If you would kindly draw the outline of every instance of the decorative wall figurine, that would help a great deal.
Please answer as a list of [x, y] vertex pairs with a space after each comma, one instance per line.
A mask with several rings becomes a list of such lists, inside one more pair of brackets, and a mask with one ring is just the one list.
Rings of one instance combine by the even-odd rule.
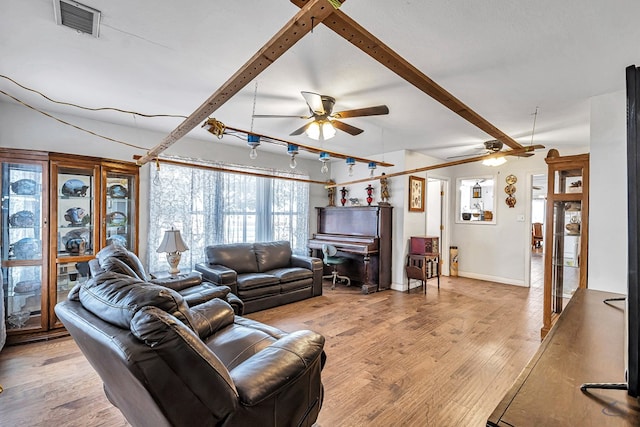
[[388, 201], [390, 197], [389, 191], [388, 188], [388, 182], [386, 176], [387, 175], [383, 172], [381, 177], [380, 180], [380, 186], [381, 195], [380, 193], [381, 201], [379, 204], [383, 204], [385, 205], [389, 204]]
[[346, 206], [345, 205], [347, 201], [346, 196], [348, 192], [348, 188], [347, 190], [346, 187], [342, 187], [341, 191], [340, 189], [341, 197], [340, 201], [342, 206]]
[[366, 200], [369, 206], [370, 206], [373, 200], [372, 194], [374, 188], [373, 188], [370, 183], [365, 189], [367, 193], [367, 197]]
[[505, 192], [508, 196], [505, 201], [509, 208], [514, 208], [516, 203], [516, 199], [514, 195], [516, 188], [515, 183], [517, 182], [517, 178], [514, 174], [509, 174], [505, 179], [507, 185], [505, 188]]
[[335, 206], [335, 199], [336, 187], [331, 185], [335, 184], [335, 180], [329, 180], [328, 179], [327, 184], [331, 186], [327, 186], [328, 198], [328, 206], [332, 207]]

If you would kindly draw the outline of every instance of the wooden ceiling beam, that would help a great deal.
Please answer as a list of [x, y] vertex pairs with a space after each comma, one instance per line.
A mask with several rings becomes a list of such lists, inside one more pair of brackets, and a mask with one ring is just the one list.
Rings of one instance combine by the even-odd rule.
[[[440, 86], [348, 16], [339, 10], [333, 10], [328, 18], [324, 19], [322, 23], [352, 44], [402, 78], [481, 130], [513, 149], [519, 149], [523, 146], [493, 125], [457, 98]], [[299, 7], [306, 7], [310, 0], [291, 0], [292, 3]]]
[[[149, 151], [137, 161], [140, 166], [152, 160], [201, 123], [249, 83], [277, 59], [298, 42], [301, 38], [312, 30], [312, 17], [314, 23], [321, 22], [328, 17], [339, 3], [335, 0], [308, 0], [294, 17], [290, 20], [257, 52], [231, 77], [199, 107], [158, 144]], [[339, 0], [340, 4], [346, 0]]]

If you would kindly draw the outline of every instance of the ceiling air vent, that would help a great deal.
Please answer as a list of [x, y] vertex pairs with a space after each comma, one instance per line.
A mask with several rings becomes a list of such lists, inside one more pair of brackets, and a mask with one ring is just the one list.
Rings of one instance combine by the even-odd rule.
[[53, 0], [56, 23], [73, 29], [79, 32], [90, 34], [98, 38], [99, 32], [100, 11], [73, 1], [65, 0]]

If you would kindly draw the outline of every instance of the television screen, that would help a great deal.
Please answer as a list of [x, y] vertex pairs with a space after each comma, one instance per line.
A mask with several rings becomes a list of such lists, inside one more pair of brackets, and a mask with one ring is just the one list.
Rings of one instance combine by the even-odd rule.
[[634, 64], [626, 68], [627, 106], [627, 137], [628, 213], [628, 270], [627, 317], [626, 345], [627, 349], [627, 380], [628, 394], [637, 398], [639, 394], [639, 383], [640, 329], [640, 292], [639, 285], [640, 253], [638, 249], [638, 240], [640, 229], [640, 211], [639, 206], [640, 200], [638, 182], [640, 174], [640, 71]]

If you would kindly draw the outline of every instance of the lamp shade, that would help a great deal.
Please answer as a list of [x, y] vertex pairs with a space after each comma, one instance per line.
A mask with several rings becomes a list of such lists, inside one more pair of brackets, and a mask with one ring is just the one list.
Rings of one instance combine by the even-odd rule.
[[183, 252], [189, 249], [184, 241], [181, 236], [180, 231], [172, 228], [171, 230], [166, 230], [164, 237], [161, 243], [156, 252], [161, 253], [166, 253]]

